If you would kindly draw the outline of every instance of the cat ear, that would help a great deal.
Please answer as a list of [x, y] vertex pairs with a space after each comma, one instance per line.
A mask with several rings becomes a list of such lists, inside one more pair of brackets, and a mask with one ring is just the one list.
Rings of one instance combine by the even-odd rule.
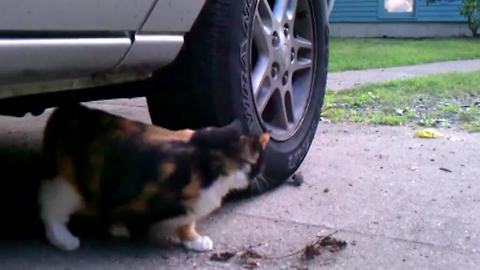
[[259, 136], [259, 140], [263, 150], [264, 149], [265, 149], [270, 139], [270, 137], [269, 133], [263, 133]]

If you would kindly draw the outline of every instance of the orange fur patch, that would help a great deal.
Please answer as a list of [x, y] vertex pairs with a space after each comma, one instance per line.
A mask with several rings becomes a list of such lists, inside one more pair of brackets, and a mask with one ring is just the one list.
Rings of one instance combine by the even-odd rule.
[[199, 178], [197, 177], [192, 177], [192, 178], [190, 182], [183, 190], [183, 194], [189, 197], [193, 197], [198, 196], [201, 186], [201, 182]]
[[146, 198], [141, 197], [134, 200], [128, 204], [128, 210], [138, 213], [145, 213], [147, 210], [147, 203]]
[[176, 164], [173, 162], [166, 162], [162, 164], [161, 163], [160, 170], [161, 178], [164, 179], [168, 178], [175, 172], [176, 168]]
[[72, 157], [60, 154], [57, 158], [58, 174], [60, 176], [67, 181], [72, 184], [76, 187], [77, 185], [75, 179], [75, 173], [73, 161]]
[[196, 176], [192, 176], [190, 183], [186, 186], [184, 188], [182, 191], [182, 194], [185, 198], [184, 203], [188, 206], [193, 206], [193, 205], [196, 201], [197, 200], [200, 193], [201, 187], [201, 183], [200, 179]]
[[190, 224], [182, 225], [178, 226], [176, 231], [177, 233], [177, 235], [181, 241], [189, 241], [194, 240], [199, 238], [200, 236], [196, 230], [194, 221]]
[[270, 135], [267, 133], [262, 133], [259, 138], [261, 144], [263, 149], [265, 149], [267, 145], [270, 140]]
[[135, 122], [127, 119], [122, 118], [118, 117], [120, 118], [117, 118], [113, 121], [116, 121], [121, 128], [121, 130], [128, 134], [134, 133], [139, 131], [139, 127], [138, 123]]
[[169, 130], [164, 128], [153, 126], [148, 126], [143, 136], [146, 141], [153, 142], [162, 142], [175, 141], [173, 140], [180, 141], [189, 141], [194, 132], [193, 130], [187, 129], [176, 131]]

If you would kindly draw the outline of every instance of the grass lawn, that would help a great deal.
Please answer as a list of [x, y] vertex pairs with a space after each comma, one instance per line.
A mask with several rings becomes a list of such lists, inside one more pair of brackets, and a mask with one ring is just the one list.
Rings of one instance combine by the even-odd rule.
[[368, 85], [352, 90], [340, 92], [327, 92], [322, 117], [334, 122], [348, 122], [387, 125], [398, 125], [413, 124], [426, 127], [440, 127], [458, 125], [471, 132], [480, 132], [480, 72], [472, 72], [470, 73], [455, 73], [404, 80], [393, 81], [385, 83]]
[[390, 67], [442, 61], [463, 59], [480, 58], [480, 39], [463, 38], [451, 39], [415, 39], [359, 38], [332, 38], [330, 42], [330, 51], [329, 72], [348, 70], [357, 70], [373, 68]]

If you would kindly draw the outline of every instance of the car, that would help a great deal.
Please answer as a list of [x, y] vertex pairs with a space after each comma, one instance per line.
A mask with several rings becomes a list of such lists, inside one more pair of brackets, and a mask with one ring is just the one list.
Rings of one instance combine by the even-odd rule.
[[252, 182], [249, 193], [253, 194], [263, 192], [281, 184], [297, 170], [308, 151], [315, 134], [325, 93], [328, 59], [328, 22], [329, 4], [327, 0], [75, 0], [2, 0], [0, 6], [0, 114], [22, 116], [29, 112], [37, 116], [47, 108], [72, 103], [104, 99], [145, 96], [153, 124], [174, 130], [233, 124], [244, 131], [253, 132], [269, 131], [272, 139], [265, 153], [266, 161], [264, 172]]

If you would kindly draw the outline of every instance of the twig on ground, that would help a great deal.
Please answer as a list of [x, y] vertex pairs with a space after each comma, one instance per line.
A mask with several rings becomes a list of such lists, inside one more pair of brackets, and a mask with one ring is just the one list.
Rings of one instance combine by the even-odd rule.
[[337, 252], [345, 248], [348, 244], [344, 241], [331, 237], [339, 232], [336, 231], [323, 236], [317, 236], [316, 240], [308, 244], [303, 248], [285, 255], [279, 256], [270, 256], [262, 254], [252, 249], [251, 246], [248, 250], [233, 252], [232, 251], [218, 252], [211, 255], [210, 260], [224, 262], [230, 261], [232, 259], [236, 258], [236, 262], [244, 267], [253, 268], [260, 266], [259, 259], [270, 260], [277, 260], [286, 258], [301, 254], [303, 259], [310, 260], [321, 254], [323, 249], [325, 249], [331, 252]]

